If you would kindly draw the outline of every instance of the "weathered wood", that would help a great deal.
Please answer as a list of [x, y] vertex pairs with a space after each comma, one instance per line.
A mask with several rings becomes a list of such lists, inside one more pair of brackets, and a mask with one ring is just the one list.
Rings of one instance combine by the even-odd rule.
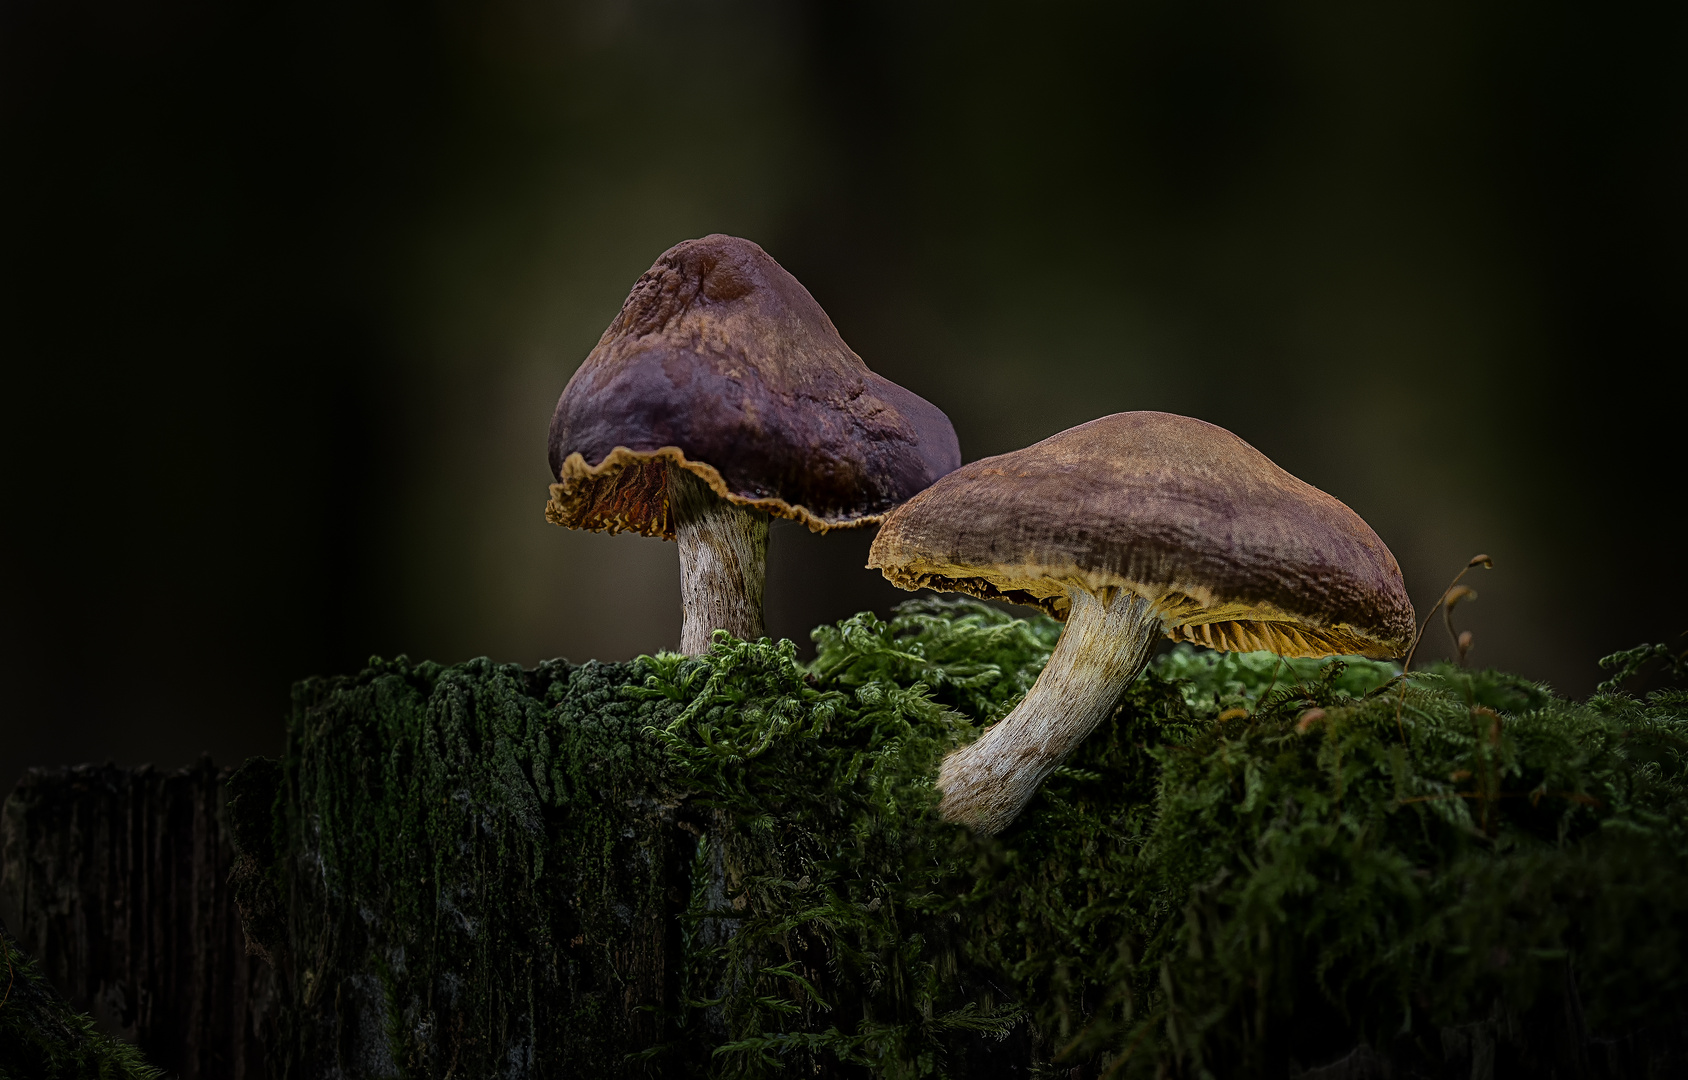
[[[0, 812], [0, 909], [75, 1002], [185, 1076], [304, 1078], [680, 1076], [800, 1066], [805, 1076], [862, 1076], [924, 1057], [955, 1079], [1058, 1075], [1093, 1080], [1113, 1067], [1106, 1053], [1060, 1063], [1072, 1035], [1026, 1008], [1010, 1027], [955, 1024], [921, 1033], [910, 1054], [884, 1041], [863, 1054], [809, 1051], [810, 1041], [901, 1021], [880, 987], [908, 975], [952, 979], [941, 1006], [966, 1022], [1037, 1002], [1038, 984], [1015, 977], [1021, 943], [1002, 955], [985, 947], [1016, 934], [1029, 956], [1069, 948], [1066, 926], [1021, 905], [1029, 887], [1088, 858], [1079, 845], [1054, 857], [1081, 797], [1113, 806], [1120, 788], [1061, 778], [1067, 810], [1043, 808], [1038, 833], [1007, 834], [1031, 859], [972, 854], [943, 881], [927, 873], [933, 847], [889, 846], [890, 811], [849, 760], [884, 731], [916, 738], [951, 721], [924, 697], [869, 683], [851, 703], [771, 645], [741, 645], [703, 662], [668, 657], [622, 665], [373, 662], [360, 676], [301, 683], [283, 759], [254, 761], [226, 776], [207, 764], [176, 774], [94, 767], [34, 773]], [[1353, 1050], [1358, 1030], [1343, 1010], [1365, 1004], [1364, 989], [1336, 1003], [1315, 985], [1313, 964], [1292, 962], [1278, 983], [1296, 1008], [1216, 1074], [1417, 1080], [1554, 1076], [1623, 1079], [1682, 1074], [1688, 1054], [1678, 995], [1639, 1016], [1638, 1031], [1587, 1031], [1574, 957], [1549, 958], [1527, 995], [1472, 999], [1453, 1026], [1433, 1026], [1430, 998], [1415, 999], [1414, 1026], [1385, 1044]], [[982, 893], [968, 923], [916, 907], [928, 894], [893, 884], [900, 873], [924, 890], [998, 881], [1005, 905]], [[1152, 763], [1133, 740], [1155, 729], [1116, 718], [1091, 760], [1141, 791], [1143, 778], [1107, 755]], [[1588, 888], [1660, 892], [1681, 877], [1622, 879], [1658, 847], [1621, 848]], [[1216, 905], [1195, 894], [1171, 897], [1190, 920], [1214, 922]], [[746, 1002], [809, 1027], [748, 1026]], [[1181, 701], [1166, 684], [1132, 707]], [[1081, 987], [1070, 998], [1094, 1017], [1104, 1008]], [[243, 912], [252, 961], [234, 928], [233, 903]], [[1645, 972], [1636, 974], [1671, 992], [1673, 971]], [[1135, 948], [1124, 933], [1109, 932], [1099, 949]], [[914, 946], [950, 966], [916, 969]], [[839, 828], [866, 820], [883, 834]]]
[[154, 1064], [186, 1080], [244, 1080], [262, 1076], [266, 1028], [273, 1023], [274, 981], [269, 967], [248, 957], [228, 877], [233, 857], [221, 783], [226, 773], [205, 760], [189, 769], [171, 772], [100, 765], [28, 772], [0, 809], [0, 917], [74, 1009], [90, 1014], [101, 1031], [136, 1044]]
[[665, 1043], [677, 988], [680, 926], [697, 826], [688, 833], [666, 793], [660, 755], [642, 729], [653, 715], [618, 694], [629, 678], [623, 665], [544, 664], [536, 672], [478, 660], [454, 668], [398, 662], [375, 665], [356, 679], [314, 680], [298, 686], [285, 760], [250, 762], [231, 778], [230, 812], [240, 854], [235, 883], [253, 947], [274, 962], [279, 1008], [270, 1075], [275, 1078], [425, 1076], [592, 1077], [664, 1075], [664, 1065], [638, 1056]]
[[[135, 1043], [166, 1070], [187, 1077], [394, 1076], [381, 985], [370, 973], [372, 937], [352, 923], [339, 926], [336, 955], [300, 956], [298, 920], [322, 920], [326, 898], [292, 889], [294, 910], [262, 907], [265, 888], [238, 881], [278, 855], [264, 839], [282, 776], [279, 764], [259, 760], [245, 768], [239, 785], [248, 808], [226, 805], [227, 772], [204, 764], [172, 774], [98, 766], [32, 771], [0, 810], [0, 919], [19, 927], [50, 980], [107, 1033]], [[1494, 1018], [1436, 1034], [1445, 1059], [1434, 1064], [1414, 1054], [1405, 1041], [1389, 1055], [1364, 1046], [1327, 1063], [1302, 1067], [1290, 1062], [1288, 1075], [1313, 1080], [1431, 1080], [1442, 1077], [1644, 1078], [1688, 1064], [1688, 1031], [1647, 1031], [1616, 1037], [1592, 1037], [1583, 1026], [1574, 985], [1521, 1016], [1498, 1011]], [[564, 942], [565, 996], [595, 998], [612, 982], [619, 993], [602, 997], [601, 1035], [628, 1054], [663, 1041], [661, 1006], [670, 995], [677, 943], [664, 917], [692, 884], [683, 857], [656, 864], [658, 894], [669, 899], [650, 912], [627, 912], [620, 939]], [[665, 809], [653, 798], [622, 819], [629, 854], [658, 843], [680, 855], [694, 834], [724, 829], [723, 823]], [[964, 1076], [1020, 1076], [1017, 1040], [993, 1053], [970, 1054]], [[232, 901], [237, 890], [246, 899], [257, 952], [277, 965], [247, 956]], [[237, 859], [229, 847], [232, 834], [241, 833], [253, 853]], [[582, 1076], [557, 1062], [530, 1075]], [[234, 887], [225, 880], [233, 863], [241, 864]], [[559, 1043], [585, 1033], [551, 1031]], [[316, 973], [339, 968], [328, 987]], [[704, 886], [724, 894], [720, 880]]]

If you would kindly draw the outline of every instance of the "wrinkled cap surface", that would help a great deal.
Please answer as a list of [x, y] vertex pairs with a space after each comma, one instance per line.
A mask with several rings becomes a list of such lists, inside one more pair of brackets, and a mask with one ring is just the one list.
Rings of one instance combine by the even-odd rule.
[[961, 463], [956, 435], [942, 410], [876, 374], [846, 345], [821, 307], [802, 285], [752, 241], [717, 234], [679, 244], [663, 254], [634, 286], [622, 309], [560, 396], [550, 427], [549, 458], [555, 479], [546, 517], [567, 527], [672, 537], [665, 494], [666, 468], [671, 462], [703, 478], [718, 495], [734, 503], [803, 522], [816, 531], [871, 523]]
[[1199, 420], [1157, 412], [1128, 412], [1093, 420], [1018, 451], [970, 463], [952, 472], [888, 516], [872, 547], [869, 564], [903, 589], [933, 588], [1035, 606], [1063, 619], [1070, 604], [1065, 590], [1124, 588], [1154, 601], [1171, 637], [1227, 650], [1267, 649], [1289, 657], [1349, 654], [1394, 658], [1405, 651], [1415, 625], [1398, 564], [1374, 531], [1346, 505], [1288, 474], [1233, 433]]

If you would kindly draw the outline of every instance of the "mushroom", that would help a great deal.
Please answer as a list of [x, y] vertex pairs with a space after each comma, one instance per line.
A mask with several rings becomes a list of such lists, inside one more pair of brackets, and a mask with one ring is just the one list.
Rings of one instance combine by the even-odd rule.
[[1224, 650], [1268, 650], [1291, 657], [1355, 654], [1379, 658], [1399, 656], [1414, 633], [1413, 614], [1396, 560], [1370, 527], [1344, 504], [1285, 472], [1235, 434], [1199, 420], [1157, 412], [1127, 412], [1084, 423], [1019, 451], [975, 461], [952, 472], [888, 516], [872, 546], [869, 564], [903, 589], [933, 588], [1038, 607], [1067, 623], [1048, 664], [1022, 702], [972, 744], [949, 753], [939, 770], [940, 812], [981, 832], [995, 833], [1012, 821], [1044, 780], [1116, 707], [1163, 635]]
[[635, 283], [620, 312], [565, 387], [550, 424], [549, 459], [554, 478], [546, 518], [563, 527], [677, 539], [680, 551], [683, 606], [682, 653], [707, 653], [714, 628], [751, 641], [760, 637], [769, 515], [797, 520], [816, 532], [868, 525], [961, 463], [956, 435], [942, 410], [875, 373], [846, 345], [822, 308], [799, 282], [751, 241], [718, 234], [672, 247]]

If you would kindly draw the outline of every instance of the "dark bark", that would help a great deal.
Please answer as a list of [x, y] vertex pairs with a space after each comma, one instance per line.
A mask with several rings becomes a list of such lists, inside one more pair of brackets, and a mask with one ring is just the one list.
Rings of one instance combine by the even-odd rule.
[[640, 731], [647, 717], [618, 696], [627, 676], [619, 666], [549, 664], [534, 672], [475, 661], [461, 667], [385, 665], [358, 678], [300, 683], [285, 761], [252, 760], [231, 778], [230, 816], [239, 853], [234, 880], [252, 946], [273, 962], [280, 1008], [269, 1065], [274, 1078], [424, 1076], [592, 1077], [665, 1075], [665, 1064], [639, 1057], [669, 1040], [681, 944], [677, 915], [685, 903], [697, 828], [686, 831], [660, 785], [661, 757]]
[[[707, 1068], [725, 1030], [707, 1009], [692, 1030], [679, 1029], [687, 896], [704, 893], [708, 910], [735, 911], [733, 849], [774, 838], [675, 795], [643, 731], [669, 715], [666, 701], [637, 704], [618, 691], [628, 674], [605, 665], [551, 665], [531, 673], [478, 661], [456, 668], [386, 666], [353, 680], [301, 684], [287, 761], [254, 760], [233, 776], [206, 763], [175, 773], [90, 766], [30, 773], [0, 811], [0, 915], [72, 1004], [182, 1078], [451, 1076], [576, 1077], [677, 1075]], [[1537, 1077], [1623, 1079], [1682, 1074], [1688, 1062], [1687, 1024], [1616, 1036], [1589, 1033], [1570, 970], [1526, 1011], [1405, 1035], [1386, 1047], [1357, 1047], [1337, 1014], [1297, 1007], [1294, 1042], [1269, 1053], [1264, 1075], [1346, 1080]], [[947, 1065], [959, 1077], [1020, 1077], [1049, 1051], [1043, 1036], [1021, 1025], [1005, 1041], [959, 1038]], [[705, 919], [691, 931], [703, 937], [730, 932], [729, 919]], [[1099, 1075], [1094, 1061], [1066, 1071], [1073, 1080]], [[825, 1064], [817, 1075], [860, 1075], [861, 1069]], [[801, 956], [811, 970], [826, 971], [829, 958]], [[544, 801], [523, 801], [542, 779]]]
[[233, 857], [221, 772], [207, 760], [178, 772], [87, 765], [57, 770], [30, 770], [0, 811], [0, 917], [74, 1009], [90, 1014], [101, 1031], [138, 1045], [152, 1063], [185, 1080], [241, 1080], [262, 1076], [266, 1028], [273, 1024], [274, 982], [270, 968], [248, 956], [228, 879]]

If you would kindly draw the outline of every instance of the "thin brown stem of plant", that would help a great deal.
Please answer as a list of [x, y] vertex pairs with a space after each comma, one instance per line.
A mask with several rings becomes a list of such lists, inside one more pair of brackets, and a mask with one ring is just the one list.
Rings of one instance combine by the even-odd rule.
[[1270, 693], [1275, 689], [1276, 681], [1284, 663], [1284, 659], [1282, 655], [1278, 655], [1271, 680], [1267, 689], [1257, 700], [1261, 702], [1265, 702]]
[[1452, 611], [1459, 602], [1466, 599], [1476, 600], [1477, 592], [1467, 586], [1457, 584], [1450, 587], [1444, 595], [1440, 605], [1444, 618], [1444, 623], [1450, 639], [1457, 653], [1459, 666], [1463, 668], [1471, 637], [1469, 631], [1462, 634], [1455, 631], [1452, 621]]
[[1436, 604], [1422, 622], [1411, 643], [1403, 663], [1401, 687], [1397, 702], [1396, 720], [1403, 747], [1407, 746], [1402, 719], [1402, 712], [1407, 682], [1405, 677], [1410, 671], [1410, 667], [1414, 654], [1435, 613], [1446, 601], [1449, 595], [1460, 583], [1466, 573], [1480, 565], [1487, 569], [1493, 569], [1493, 559], [1485, 554], [1479, 554], [1472, 557], [1467, 564], [1455, 577], [1441, 595]]
[[1467, 572], [1481, 565], [1486, 569], [1493, 569], [1493, 559], [1485, 554], [1479, 554], [1472, 557], [1467, 564], [1455, 577], [1441, 595], [1436, 604], [1422, 622], [1410, 646], [1403, 664], [1403, 673], [1410, 671], [1410, 666], [1417, 647], [1428, 627], [1428, 623], [1450, 594], [1460, 583]]

